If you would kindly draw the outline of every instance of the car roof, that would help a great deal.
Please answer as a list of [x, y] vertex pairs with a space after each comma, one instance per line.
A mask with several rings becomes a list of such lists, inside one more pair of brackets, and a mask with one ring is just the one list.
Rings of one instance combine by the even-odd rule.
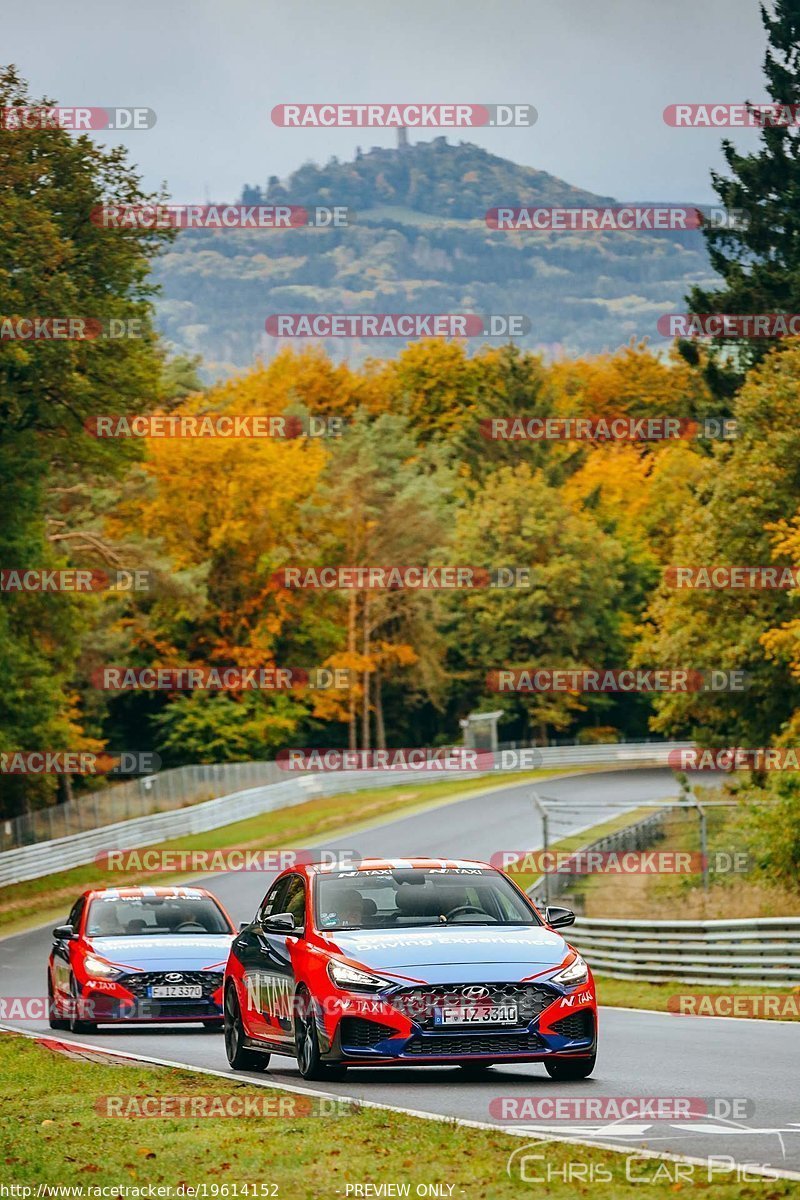
[[170, 898], [179, 899], [195, 898], [200, 897], [213, 898], [206, 889], [192, 886], [168, 886], [140, 886], [118, 887], [91, 889], [85, 892], [84, 896], [88, 899]]
[[432, 858], [368, 858], [350, 861], [348, 856], [343, 855], [340, 861], [331, 863], [323, 861], [309, 864], [308, 869], [311, 873], [320, 874], [349, 870], [361, 872], [395, 870], [425, 869], [430, 870], [495, 870], [487, 864], [479, 860]]

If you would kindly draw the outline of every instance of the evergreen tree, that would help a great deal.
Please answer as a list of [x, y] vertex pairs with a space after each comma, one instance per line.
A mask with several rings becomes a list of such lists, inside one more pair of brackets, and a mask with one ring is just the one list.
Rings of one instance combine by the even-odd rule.
[[[714, 189], [727, 211], [743, 210], [744, 218], [729, 228], [706, 225], [703, 231], [713, 268], [722, 278], [725, 286], [711, 291], [696, 286], [688, 296], [690, 311], [696, 314], [720, 313], [741, 314], [800, 311], [800, 131], [800, 125], [770, 123], [768, 111], [762, 118], [761, 147], [752, 154], [740, 154], [729, 139], [723, 140], [722, 149], [731, 175], [711, 172]], [[769, 39], [764, 64], [766, 87], [773, 103], [789, 107], [789, 112], [800, 113], [800, 0], [775, 0], [773, 13], [761, 6], [762, 19]], [[702, 362], [708, 383], [718, 397], [727, 397], [740, 386], [745, 370], [776, 347], [774, 341], [763, 339], [755, 342], [717, 342], [709, 353], [701, 355], [695, 343], [682, 342], [681, 350], [689, 362]], [[758, 116], [762, 106], [748, 102], [749, 110]]]

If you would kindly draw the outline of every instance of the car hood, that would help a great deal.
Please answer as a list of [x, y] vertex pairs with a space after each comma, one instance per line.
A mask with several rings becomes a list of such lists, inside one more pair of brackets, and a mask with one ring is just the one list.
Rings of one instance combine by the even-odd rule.
[[223, 964], [227, 959], [233, 935], [178, 935], [172, 936], [138, 937], [93, 937], [87, 940], [94, 953], [117, 965], [148, 971], [171, 970], [195, 971]]
[[544, 972], [559, 965], [568, 953], [569, 947], [559, 934], [542, 927], [500, 929], [460, 925], [452, 928], [427, 928], [400, 930], [376, 930], [333, 933], [323, 937], [329, 948], [378, 972], [406, 974], [433, 983], [488, 978], [489, 973], [498, 980], [515, 980]]

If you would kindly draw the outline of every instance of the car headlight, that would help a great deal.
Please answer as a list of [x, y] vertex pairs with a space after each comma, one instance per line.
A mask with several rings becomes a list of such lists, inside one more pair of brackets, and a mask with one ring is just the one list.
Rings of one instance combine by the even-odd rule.
[[119, 969], [93, 955], [87, 955], [84, 961], [84, 968], [86, 973], [90, 978], [107, 979], [113, 979], [123, 974]]
[[569, 985], [579, 985], [586, 982], [588, 978], [588, 967], [586, 963], [580, 955], [576, 955], [573, 961], [565, 968], [552, 977], [552, 982]]
[[331, 961], [328, 966], [328, 970], [330, 977], [336, 986], [346, 989], [377, 991], [392, 985], [391, 981], [340, 962]]

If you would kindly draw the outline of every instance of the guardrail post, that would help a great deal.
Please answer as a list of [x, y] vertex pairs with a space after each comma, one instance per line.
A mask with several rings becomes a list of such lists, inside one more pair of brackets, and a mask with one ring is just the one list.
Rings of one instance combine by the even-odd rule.
[[537, 793], [534, 790], [531, 794], [535, 806], [541, 817], [543, 834], [543, 848], [545, 856], [545, 869], [543, 873], [544, 883], [544, 888], [545, 908], [549, 904], [550, 896], [550, 882], [549, 873], [546, 868], [547, 860], [547, 854], [549, 846], [549, 815], [546, 807], [542, 802]]
[[707, 815], [705, 810], [698, 800], [694, 792], [690, 792], [692, 802], [697, 809], [700, 825], [700, 845], [703, 885], [704, 892], [709, 890], [708, 851], [707, 824]]

